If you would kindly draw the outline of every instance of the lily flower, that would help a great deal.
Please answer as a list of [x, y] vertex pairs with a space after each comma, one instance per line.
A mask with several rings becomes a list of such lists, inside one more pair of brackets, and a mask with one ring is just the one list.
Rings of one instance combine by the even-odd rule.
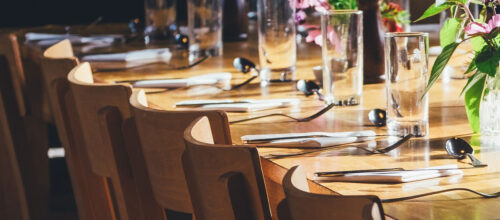
[[493, 29], [500, 27], [500, 14], [499, 14], [492, 17], [487, 24], [484, 23], [472, 22], [468, 25], [465, 27], [465, 31], [468, 35], [472, 36], [489, 34]]

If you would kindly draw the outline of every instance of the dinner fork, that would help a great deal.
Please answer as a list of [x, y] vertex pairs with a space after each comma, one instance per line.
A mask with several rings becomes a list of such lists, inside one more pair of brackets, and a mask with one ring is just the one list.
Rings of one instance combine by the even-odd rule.
[[[264, 155], [263, 157], [267, 159], [277, 159], [296, 156], [299, 156], [322, 151], [328, 150], [332, 148], [337, 148], [340, 146], [338, 145], [334, 145], [336, 146], [326, 147], [322, 148], [308, 151], [298, 152], [300, 153], [280, 154], [272, 154]], [[359, 148], [367, 151], [373, 154], [381, 154], [386, 153], [395, 149], [399, 147], [413, 136], [412, 134], [408, 134], [401, 139], [395, 143], [385, 148], [373, 150], [371, 150], [361, 147], [357, 147]], [[354, 143], [349, 143], [351, 144], [342, 145], [345, 146], [350, 146]]]
[[411, 196], [395, 198], [387, 199], [380, 200], [384, 203], [388, 203], [401, 201], [413, 199], [422, 197], [432, 195], [453, 191], [465, 191], [473, 193], [478, 195], [484, 198], [495, 198], [500, 197], [500, 192], [498, 192], [491, 194], [484, 193], [476, 191], [471, 189], [465, 188], [451, 188], [449, 189], [441, 190], [427, 193], [419, 194]]
[[268, 117], [272, 117], [279, 116], [288, 118], [293, 120], [297, 122], [307, 122], [312, 120], [322, 115], [329, 110], [335, 106], [337, 106], [339, 105], [335, 103], [331, 103], [319, 111], [314, 114], [307, 117], [301, 118], [297, 118], [284, 114], [280, 113], [276, 113], [259, 116], [238, 120], [228, 122], [231, 124], [234, 124], [248, 121], [255, 120]]

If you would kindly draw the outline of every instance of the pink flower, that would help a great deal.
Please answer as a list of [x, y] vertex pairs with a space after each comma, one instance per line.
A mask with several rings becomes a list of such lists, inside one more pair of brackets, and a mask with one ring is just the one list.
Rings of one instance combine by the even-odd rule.
[[[488, 25], [488, 33], [489, 33], [494, 29], [498, 27], [500, 27], [500, 14], [498, 14], [494, 16], [489, 20]], [[497, 0], [499, 1], [500, 1], [500, 0]]]
[[327, 0], [297, 0], [296, 4], [296, 8], [299, 9], [306, 9], [312, 7], [313, 7], [318, 11], [331, 8], [330, 7], [330, 5]]
[[466, 28], [465, 26], [465, 30], [467, 34], [472, 36], [475, 35], [483, 35], [488, 34], [494, 29], [500, 27], [500, 14], [497, 14], [491, 18], [487, 24], [483, 23], [474, 22], [470, 23]]
[[484, 34], [487, 32], [487, 28], [488, 28], [486, 24], [484, 24], [476, 22], [473, 22], [471, 23], [465, 27], [465, 32], [469, 35], [479, 35]]

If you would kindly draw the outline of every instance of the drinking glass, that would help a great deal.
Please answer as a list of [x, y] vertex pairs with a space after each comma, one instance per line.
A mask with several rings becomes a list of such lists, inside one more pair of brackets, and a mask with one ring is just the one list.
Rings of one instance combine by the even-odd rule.
[[411, 133], [416, 136], [426, 136], [428, 129], [428, 95], [424, 95], [425, 88], [429, 77], [428, 70], [428, 33], [414, 32], [405, 32], [403, 33], [385, 33], [385, 40], [386, 85], [387, 105], [387, 127], [389, 135], [403, 136]]
[[261, 85], [266, 86], [269, 82], [280, 81], [286, 81], [295, 80], [296, 50], [295, 6], [295, 0], [258, 0], [257, 4], [258, 18], [259, 59], [261, 70], [260, 75]]
[[188, 23], [190, 46], [189, 45], [190, 56], [190, 60], [200, 57], [209, 56], [217, 56], [222, 55], [222, 24], [223, 0], [188, 0]]
[[146, 24], [145, 29], [145, 43], [149, 45], [157, 45], [159, 46], [172, 44], [174, 40], [174, 36], [177, 30], [175, 22], [176, 22], [176, 0], [145, 0], [145, 20]]
[[330, 10], [323, 13], [321, 19], [322, 45], [323, 71], [323, 93], [325, 102], [329, 104], [334, 102], [343, 105], [356, 105], [360, 103], [362, 93], [363, 75], [363, 24], [362, 11], [350, 10]]

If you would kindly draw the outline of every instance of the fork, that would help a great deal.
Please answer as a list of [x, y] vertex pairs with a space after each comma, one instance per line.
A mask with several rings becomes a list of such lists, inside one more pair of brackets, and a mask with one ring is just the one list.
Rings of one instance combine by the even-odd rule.
[[330, 104], [314, 114], [304, 118], [297, 118], [284, 114], [280, 113], [276, 113], [249, 118], [238, 120], [232, 121], [228, 123], [233, 124], [249, 121], [264, 118], [268, 117], [272, 117], [279, 116], [288, 118], [293, 120], [297, 122], [307, 122], [312, 120], [322, 115], [329, 110], [335, 106], [338, 106], [338, 104], [334, 103], [332, 103]]
[[478, 195], [484, 198], [495, 198], [500, 197], [500, 192], [497, 192], [492, 194], [488, 194], [476, 191], [471, 189], [465, 188], [452, 188], [448, 189], [437, 191], [427, 193], [419, 194], [411, 196], [403, 197], [388, 199], [382, 199], [381, 202], [386, 203], [396, 202], [401, 201], [413, 199], [431, 195], [443, 193], [453, 191], [465, 191], [473, 193]]
[[[296, 156], [299, 156], [322, 151], [328, 150], [331, 148], [337, 148], [340, 146], [338, 145], [334, 145], [336, 146], [324, 147], [324, 148], [307, 151], [299, 152], [300, 153], [280, 154], [272, 154], [264, 155], [263, 157], [267, 159], [277, 159]], [[361, 147], [357, 147], [359, 148], [367, 151], [373, 154], [383, 154], [393, 150], [399, 147], [413, 136], [412, 134], [408, 134], [401, 139], [395, 143], [385, 148], [373, 150], [371, 150]], [[343, 146], [350, 146], [356, 143], [351, 143], [349, 144], [341, 145]]]

